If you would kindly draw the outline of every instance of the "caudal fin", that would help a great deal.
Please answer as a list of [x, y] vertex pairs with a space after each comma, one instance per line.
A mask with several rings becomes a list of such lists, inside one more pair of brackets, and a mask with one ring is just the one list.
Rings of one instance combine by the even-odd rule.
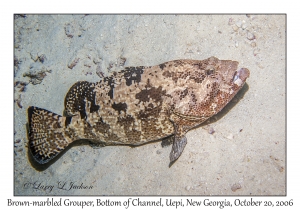
[[29, 133], [29, 148], [32, 154], [34, 159], [40, 164], [44, 164], [48, 162], [55, 157], [70, 144], [72, 140], [67, 134], [65, 129], [70, 122], [71, 117], [64, 117], [56, 114], [47, 110], [32, 106], [28, 108]]

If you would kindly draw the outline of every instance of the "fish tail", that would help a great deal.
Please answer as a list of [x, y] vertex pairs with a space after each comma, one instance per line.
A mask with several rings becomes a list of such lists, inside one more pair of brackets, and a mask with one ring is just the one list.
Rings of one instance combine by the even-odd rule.
[[44, 164], [48, 162], [55, 157], [69, 145], [73, 141], [70, 134], [66, 133], [66, 128], [71, 121], [71, 117], [64, 117], [54, 113], [47, 110], [32, 106], [28, 108], [29, 134], [29, 148], [31, 152], [34, 159], [40, 164]]

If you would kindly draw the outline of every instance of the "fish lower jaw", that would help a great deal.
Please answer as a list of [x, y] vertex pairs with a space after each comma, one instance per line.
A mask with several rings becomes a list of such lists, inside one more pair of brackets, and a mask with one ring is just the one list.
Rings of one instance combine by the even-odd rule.
[[245, 68], [242, 68], [238, 70], [235, 75], [233, 80], [234, 84], [239, 85], [237, 86], [242, 86], [244, 82], [250, 75], [250, 74], [249, 70]]

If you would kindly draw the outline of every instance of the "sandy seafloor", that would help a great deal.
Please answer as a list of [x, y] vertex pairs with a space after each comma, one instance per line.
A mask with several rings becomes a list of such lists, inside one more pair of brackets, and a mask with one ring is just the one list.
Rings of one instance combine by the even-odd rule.
[[[20, 81], [25, 85], [16, 84], [15, 89], [14, 124], [14, 195], [286, 195], [286, 152], [285, 101], [286, 95], [285, 82], [286, 74], [285, 67], [286, 15], [244, 15], [36, 15], [16, 16], [14, 30], [15, 82]], [[181, 157], [169, 168], [169, 154], [172, 146], [162, 147], [160, 141], [133, 148], [126, 146], [111, 146], [95, 149], [84, 141], [72, 147], [55, 161], [43, 168], [36, 166], [29, 158], [27, 147], [28, 141], [26, 132], [27, 108], [32, 105], [63, 115], [65, 94], [76, 81], [85, 80], [92, 82], [99, 81], [101, 75], [109, 75], [114, 71], [122, 69], [122, 60], [125, 66], [150, 66], [177, 59], [205, 59], [213, 55], [219, 58], [240, 61], [240, 67], [247, 67], [252, 73], [245, 86], [227, 107], [208, 123], [187, 133], [188, 142]], [[57, 186], [66, 182], [65, 188], [73, 181], [75, 185], [92, 186], [92, 189], [80, 189], [62, 190]], [[67, 66], [77, 59], [77, 64], [71, 69]], [[32, 77], [24, 77], [24, 73], [30, 74]], [[52, 190], [45, 186], [53, 186]], [[210, 134], [212, 128], [215, 132]]]

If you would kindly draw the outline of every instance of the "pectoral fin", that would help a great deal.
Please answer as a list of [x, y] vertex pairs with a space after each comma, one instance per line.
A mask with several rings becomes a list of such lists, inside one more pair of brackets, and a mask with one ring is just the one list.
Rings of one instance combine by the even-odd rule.
[[185, 135], [189, 130], [203, 122], [203, 119], [193, 118], [191, 118], [185, 119], [183, 115], [181, 116], [177, 114], [173, 113], [172, 115], [171, 113], [170, 120], [173, 122], [174, 126], [174, 139], [172, 149], [170, 155], [170, 166], [177, 160], [182, 153], [187, 143], [187, 139]]
[[171, 163], [178, 159], [179, 157], [182, 153], [187, 143], [187, 139], [185, 135], [184, 135], [180, 137], [175, 135], [173, 144], [172, 149], [170, 155], [170, 161]]

